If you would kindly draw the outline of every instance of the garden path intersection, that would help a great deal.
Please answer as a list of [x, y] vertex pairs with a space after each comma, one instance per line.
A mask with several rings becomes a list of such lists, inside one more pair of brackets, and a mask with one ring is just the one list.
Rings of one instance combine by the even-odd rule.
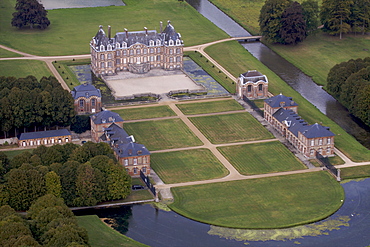
[[[206, 114], [188, 115], [183, 114], [176, 105], [182, 103], [164, 97], [159, 103], [161, 105], [168, 105], [178, 116], [148, 119], [125, 121], [128, 122], [135, 122], [153, 120], [159, 120], [175, 118], [180, 118], [197, 137], [203, 142], [202, 146], [153, 151], [152, 153], [166, 152], [205, 148], [209, 149], [218, 160], [228, 169], [229, 173], [227, 176], [221, 178], [181, 183], [171, 184], [165, 184], [157, 178], [158, 183], [154, 186], [163, 194], [166, 199], [171, 199], [170, 188], [175, 187], [187, 186], [239, 180], [248, 179], [252, 179], [303, 173], [320, 171], [323, 169], [318, 167], [308, 169], [304, 169], [292, 171], [263, 174], [247, 176], [245, 175], [241, 175], [217, 149], [217, 147], [226, 146], [247, 144], [276, 141], [277, 140], [282, 141], [281, 137], [277, 135], [275, 139], [271, 139], [255, 141], [251, 141], [223, 144], [212, 144], [189, 119], [190, 117], [227, 114], [247, 111], [257, 118], [260, 122], [265, 120], [257, 114], [246, 104], [241, 104], [246, 108], [245, 110]], [[91, 54], [80, 55], [58, 56], [36, 56], [18, 51], [0, 44], [0, 48], [22, 55], [24, 57], [18, 57], [0, 58], [0, 60], [20, 60], [24, 59], [44, 61], [63, 87], [64, 89], [69, 90], [68, 86], [59, 74], [53, 65], [53, 61], [79, 59], [86, 59], [90, 58]], [[237, 37], [220, 40], [200, 45], [184, 48], [185, 51], [196, 51], [200, 53], [231, 79], [237, 83], [237, 79], [207, 54], [204, 50], [207, 47], [214, 44], [233, 40], [256, 39], [262, 38], [259, 36], [251, 37]], [[346, 162], [342, 165], [337, 165], [336, 168], [341, 168], [366, 165], [370, 165], [370, 161], [366, 162], [353, 162], [339, 150], [335, 148], [335, 153]], [[222, 100], [226, 98], [221, 98], [217, 99], [199, 100], [202, 102]], [[130, 108], [143, 107], [150, 107], [150, 105], [145, 105], [141, 106], [130, 106]], [[110, 110], [119, 109], [121, 108], [110, 108]], [[193, 103], [197, 101], [192, 101]]]

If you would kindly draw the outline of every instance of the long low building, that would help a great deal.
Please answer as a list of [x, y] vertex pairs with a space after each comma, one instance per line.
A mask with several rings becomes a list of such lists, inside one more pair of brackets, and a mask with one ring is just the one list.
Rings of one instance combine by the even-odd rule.
[[281, 94], [265, 100], [264, 103], [264, 117], [272, 127], [278, 131], [290, 143], [305, 156], [308, 158], [316, 158], [317, 153], [325, 157], [334, 155], [334, 138], [335, 134], [328, 128], [317, 123], [310, 125], [298, 115], [298, 104], [292, 100], [292, 98]]
[[44, 145], [64, 144], [70, 142], [71, 142], [72, 138], [71, 133], [66, 129], [61, 129], [57, 130], [53, 130], [43, 131], [34, 132], [22, 133], [18, 138], [18, 146], [23, 147], [28, 147]]

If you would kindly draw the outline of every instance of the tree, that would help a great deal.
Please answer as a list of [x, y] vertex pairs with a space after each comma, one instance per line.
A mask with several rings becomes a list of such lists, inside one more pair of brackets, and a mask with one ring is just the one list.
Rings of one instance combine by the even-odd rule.
[[80, 165], [80, 163], [75, 161], [68, 161], [62, 165], [61, 165], [57, 171], [54, 171], [60, 176], [61, 180], [62, 190], [62, 197], [67, 205], [70, 206], [74, 205], [74, 200], [76, 196], [76, 184], [77, 170]]
[[280, 35], [280, 31], [282, 27], [282, 23], [281, 21], [282, 15], [285, 9], [289, 4], [291, 0], [267, 0], [261, 9], [259, 17], [259, 24], [261, 32], [264, 38], [267, 42], [274, 43], [283, 43], [283, 40]]
[[353, 4], [351, 9], [350, 20], [350, 24], [353, 32], [361, 32], [364, 36], [365, 32], [369, 31], [370, 23], [370, 0], [353, 0]]
[[353, 4], [352, 0], [323, 0], [320, 15], [321, 21], [323, 25], [323, 30], [331, 35], [339, 35], [341, 40], [343, 33], [348, 33], [351, 29], [349, 22], [350, 22], [351, 4]]
[[73, 121], [72, 120], [71, 130], [79, 134], [91, 129], [90, 118], [88, 115], [76, 115]]
[[49, 172], [45, 175], [45, 181], [47, 194], [51, 194], [57, 197], [61, 197], [61, 193], [62, 185], [61, 187], [60, 177], [53, 171]]
[[41, 29], [45, 29], [50, 25], [50, 21], [47, 17], [47, 12], [43, 6], [36, 0], [17, 0], [16, 7], [15, 5], [16, 13], [14, 11], [12, 20], [11, 25], [16, 27], [21, 28], [29, 26], [32, 29], [35, 25]]
[[107, 196], [109, 200], [114, 200], [126, 198], [130, 193], [131, 179], [131, 178], [123, 167], [118, 165], [113, 165], [115, 166], [111, 166], [108, 175], [107, 180], [108, 192], [109, 192]]
[[94, 170], [89, 162], [80, 165], [77, 171], [76, 188], [76, 197], [73, 203], [77, 206], [91, 206], [96, 204], [97, 202], [94, 191], [96, 183], [95, 178]]
[[304, 19], [306, 22], [306, 30], [308, 33], [313, 32], [318, 29], [319, 23], [319, 12], [320, 14], [318, 2], [314, 0], [305, 0], [307, 1], [303, 1], [301, 5], [303, 9], [303, 13]]
[[306, 23], [304, 19], [303, 12], [301, 5], [297, 2], [291, 2], [285, 9], [283, 13], [281, 18], [282, 26], [280, 30], [280, 34], [283, 44], [295, 44], [303, 41], [307, 37], [306, 30]]

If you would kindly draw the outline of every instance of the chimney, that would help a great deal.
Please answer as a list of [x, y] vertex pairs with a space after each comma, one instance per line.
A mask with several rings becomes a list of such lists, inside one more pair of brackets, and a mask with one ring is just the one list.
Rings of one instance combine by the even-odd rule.
[[146, 33], [146, 35], [148, 35], [148, 31], [147, 27], [144, 27], [144, 29]]
[[163, 24], [161, 20], [160, 22], [160, 33], [164, 32], [163, 31]]
[[112, 26], [108, 25], [108, 38], [110, 42], [111, 36], [111, 27]]
[[128, 37], [128, 31], [125, 27], [124, 30], [126, 34], [126, 40]]

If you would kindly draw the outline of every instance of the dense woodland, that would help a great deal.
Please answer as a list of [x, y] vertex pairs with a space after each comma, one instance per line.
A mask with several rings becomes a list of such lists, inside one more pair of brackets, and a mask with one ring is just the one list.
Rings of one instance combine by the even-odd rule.
[[26, 151], [9, 160], [5, 154], [0, 151], [0, 205], [8, 205], [16, 210], [28, 210], [33, 202], [35, 202], [39, 197], [50, 194], [63, 199], [68, 206], [89, 206], [94, 205], [99, 202], [122, 199], [128, 196], [130, 192], [131, 178], [123, 167], [117, 163], [112, 150], [107, 143], [96, 143], [88, 142], [81, 146], [70, 143], [63, 145], [55, 145], [50, 147], [40, 146], [31, 152]]
[[50, 194], [48, 194], [36, 200], [29, 209], [25, 218], [21, 217], [15, 210], [8, 205], [0, 206], [0, 246], [51, 246], [55, 247], [60, 246], [88, 246], [88, 236], [87, 231], [83, 228], [79, 227], [76, 218], [72, 212], [64, 203], [62, 199]]
[[352, 60], [335, 65], [329, 72], [327, 80], [327, 90], [355, 116], [361, 119], [366, 124], [370, 127], [370, 57], [366, 57], [368, 58]]
[[0, 77], [0, 106], [0, 127], [3, 132], [5, 137], [9, 134], [8, 132], [13, 129], [17, 132], [20, 128], [23, 132], [27, 129], [35, 129], [38, 127], [48, 128], [54, 126], [69, 126], [75, 116], [74, 105], [74, 101], [70, 93], [62, 88], [60, 84], [55, 77], [44, 77], [39, 81], [33, 76], [29, 76], [25, 78], [5, 77]]
[[266, 41], [272, 43], [291, 44], [295, 44], [303, 41], [309, 33], [313, 33], [321, 24], [323, 31], [331, 35], [339, 35], [341, 39], [343, 33], [364, 33], [370, 31], [370, 0], [323, 0], [320, 9], [317, 1], [313, 0], [305, 0], [301, 4], [295, 1], [287, 0], [266, 0], [266, 1], [260, 12], [259, 21], [260, 29], [263, 36]]

